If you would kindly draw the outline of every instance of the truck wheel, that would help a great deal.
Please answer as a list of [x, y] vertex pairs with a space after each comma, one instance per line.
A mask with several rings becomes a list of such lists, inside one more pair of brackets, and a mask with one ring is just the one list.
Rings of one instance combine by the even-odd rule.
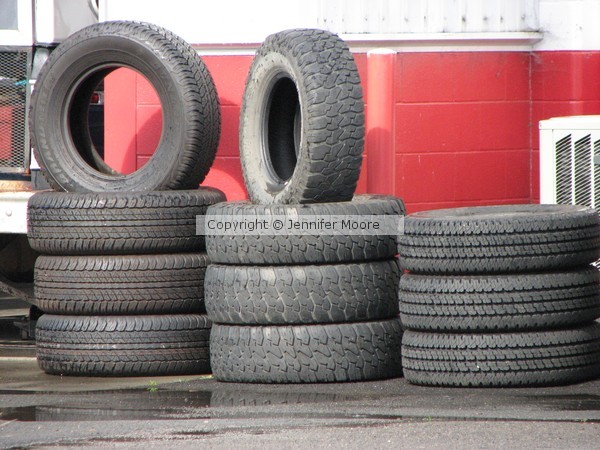
[[163, 255], [51, 256], [42, 255], [36, 260], [34, 287], [37, 306], [46, 313], [76, 315], [113, 315], [199, 313], [204, 312], [204, 279], [208, 260], [205, 254], [167, 254]]
[[256, 325], [267, 324], [300, 324], [349, 322], [387, 319], [398, 316], [398, 284], [400, 280], [400, 269], [396, 259], [369, 262], [345, 264], [282, 266], [253, 266], [211, 265], [207, 270], [205, 281], [205, 300], [208, 315], [213, 322], [224, 324]]
[[396, 318], [392, 320], [319, 325], [275, 326], [248, 326], [214, 325], [211, 334], [210, 350], [213, 374], [218, 381], [261, 383], [304, 383], [361, 381], [396, 377], [402, 374], [400, 347], [402, 336], [400, 321]]
[[[85, 28], [70, 36], [51, 53], [40, 74], [32, 97], [30, 117], [30, 129], [35, 156], [51, 186], [57, 190], [73, 192], [142, 191], [196, 188], [205, 177], [215, 157], [220, 133], [220, 113], [217, 93], [212, 79], [206, 67], [192, 47], [176, 35], [160, 27], [146, 23], [121, 21], [98, 23]], [[112, 71], [122, 67], [133, 69], [146, 77], [158, 94], [162, 107], [163, 121], [162, 136], [154, 154], [144, 166], [129, 175], [118, 174], [103, 162], [93, 144], [89, 133], [88, 112], [90, 99], [99, 82]]]
[[595, 320], [600, 316], [600, 273], [596, 268], [589, 266], [587, 268], [558, 272], [493, 275], [442, 276], [407, 274], [403, 276], [400, 283], [400, 308], [403, 325], [408, 329], [425, 331], [476, 332], [522, 330], [533, 330], [568, 327]]
[[510, 205], [460, 208], [419, 212], [406, 217], [403, 235], [399, 238], [402, 269], [417, 273], [464, 274], [536, 271], [575, 267], [589, 264], [600, 258], [600, 220], [597, 212], [589, 207], [571, 205]]
[[[397, 254], [397, 235], [381, 235], [369, 232], [357, 235], [323, 233], [317, 234], [294, 233], [285, 235], [240, 233], [233, 235], [218, 234], [207, 229], [206, 246], [209, 259], [214, 263], [241, 265], [285, 265], [354, 262], [394, 258]], [[255, 216], [272, 217], [287, 217], [294, 220], [304, 215], [325, 217], [335, 215], [339, 216], [404, 215], [405, 209], [402, 200], [396, 197], [379, 195], [357, 195], [349, 202], [320, 203], [297, 205], [257, 205], [246, 202], [231, 202], [214, 205], [207, 210], [206, 220], [242, 222]]]
[[355, 62], [346, 44], [336, 35], [324, 30], [297, 29], [280, 32], [269, 36], [257, 51], [246, 82], [240, 117], [240, 155], [245, 183], [251, 200], [257, 204], [345, 201], [351, 199], [357, 184], [361, 165], [364, 140], [364, 108], [362, 90]]
[[37, 321], [36, 332], [36, 346], [38, 365], [46, 373], [58, 375], [93, 376], [139, 376], [201, 374], [210, 372], [209, 355], [209, 338], [211, 322], [203, 315], [99, 316], [70, 316], [45, 314]]
[[226, 200], [222, 191], [211, 188], [200, 188], [192, 191], [156, 191], [144, 193], [126, 192], [83, 193], [42, 192], [33, 195], [28, 201], [28, 237], [31, 247], [40, 253], [54, 255], [91, 255], [190, 252], [198, 252], [204, 249], [204, 236], [196, 234], [196, 216], [203, 216], [209, 205]]
[[600, 373], [600, 322], [574, 328], [533, 332], [477, 334], [444, 333], [428, 333], [409, 330], [404, 333], [402, 345], [402, 356], [404, 375], [408, 381], [415, 384], [436, 386], [491, 387], [530, 386], [545, 386], [572, 383], [597, 378]]

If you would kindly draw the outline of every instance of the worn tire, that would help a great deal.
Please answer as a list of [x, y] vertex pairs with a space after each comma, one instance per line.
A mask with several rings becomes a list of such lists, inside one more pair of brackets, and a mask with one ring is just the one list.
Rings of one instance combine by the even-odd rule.
[[[207, 68], [192, 47], [176, 35], [160, 27], [148, 23], [122, 21], [98, 23], [85, 28], [70, 36], [51, 53], [38, 78], [32, 97], [30, 115], [30, 131], [35, 155], [49, 183], [54, 189], [72, 192], [144, 191], [175, 189], [194, 189], [205, 178], [215, 157], [220, 133], [220, 112], [217, 91]], [[117, 173], [105, 164], [95, 148], [90, 136], [88, 118], [89, 101], [98, 83], [109, 73], [120, 67], [128, 67], [145, 76], [155, 89], [162, 105], [163, 126], [161, 139], [152, 157], [143, 167], [128, 175]]]
[[398, 284], [400, 280], [400, 270], [396, 259], [371, 262], [345, 264], [287, 266], [246, 266], [212, 265], [207, 269], [205, 285], [205, 299], [208, 316], [214, 323], [246, 325], [277, 324], [306, 324], [366, 321], [391, 318], [398, 316]]
[[158, 191], [143, 193], [113, 192], [99, 193], [79, 193], [41, 192], [32, 196], [28, 203], [28, 237], [30, 245], [34, 250], [51, 255], [91, 255], [190, 252], [199, 252], [205, 248], [204, 236], [196, 234], [196, 216], [204, 215], [209, 205], [226, 200], [222, 191], [211, 188], [201, 188], [193, 191]]
[[210, 350], [213, 374], [218, 381], [260, 383], [306, 383], [360, 381], [389, 378], [401, 375], [401, 357], [400, 350], [402, 331], [398, 318], [384, 321], [362, 322], [342, 324], [285, 326], [248, 326], [214, 325], [211, 334]]
[[402, 269], [417, 273], [463, 274], [535, 271], [567, 268], [590, 264], [600, 257], [600, 220], [596, 211], [587, 207], [571, 205], [513, 205], [461, 208], [420, 212], [406, 216], [404, 234], [399, 238]]
[[[229, 235], [207, 234], [206, 239], [206, 248], [211, 262], [224, 264], [275, 265], [313, 264], [324, 263], [354, 262], [394, 258], [397, 253], [397, 236], [372, 234], [350, 235], [336, 234], [332, 235], [298, 234], [283, 235], [255, 234], [243, 234]], [[303, 215], [319, 216], [336, 215], [405, 215], [405, 208], [401, 199], [392, 196], [374, 195], [356, 195], [351, 202], [340, 202], [297, 205], [257, 205], [246, 202], [237, 202], [223, 203], [210, 207], [206, 214], [206, 220], [229, 218], [246, 218], [254, 216], [284, 216], [294, 218]]]
[[350, 200], [356, 188], [361, 166], [364, 141], [364, 105], [360, 80], [354, 59], [347, 46], [338, 36], [327, 31], [310, 29], [296, 29], [284, 31], [268, 36], [257, 52], [247, 78], [240, 115], [240, 155], [245, 183], [251, 200], [260, 204], [281, 203], [285, 204]]
[[208, 260], [205, 254], [167, 254], [163, 255], [53, 256], [40, 256], [35, 262], [34, 288], [37, 306], [46, 313], [74, 315], [115, 315], [197, 313], [204, 313], [204, 279]]
[[538, 330], [567, 327], [593, 321], [600, 316], [600, 273], [592, 266], [585, 268], [562, 272], [497, 275], [441, 276], [406, 274], [400, 282], [400, 307], [402, 323], [408, 329], [425, 331], [474, 332], [522, 330]]
[[45, 314], [37, 321], [36, 332], [36, 345], [38, 365], [46, 373], [58, 375], [93, 376], [140, 376], [198, 374], [210, 372], [209, 355], [209, 337], [211, 324], [206, 316], [196, 315], [106, 316], [70, 316]]
[[478, 334], [449, 334], [406, 331], [403, 338], [402, 352], [404, 376], [410, 383], [435, 386], [491, 387], [528, 386], [543, 386], [573, 383], [600, 377], [600, 323], [595, 323], [575, 328], [536, 332]]

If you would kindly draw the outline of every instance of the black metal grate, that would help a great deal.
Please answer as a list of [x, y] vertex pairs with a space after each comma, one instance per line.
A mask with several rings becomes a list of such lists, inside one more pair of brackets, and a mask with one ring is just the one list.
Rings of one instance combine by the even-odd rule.
[[26, 153], [28, 149], [26, 121], [27, 75], [30, 53], [22, 51], [0, 51], [0, 173], [9, 171], [16, 172], [23, 171], [26, 167]]
[[556, 202], [559, 204], [572, 204], [572, 172], [571, 149], [571, 135], [568, 135], [556, 142]]
[[592, 143], [592, 136], [588, 134], [574, 141], [573, 136], [569, 134], [555, 143], [556, 172], [556, 204], [575, 204], [597, 208], [600, 208], [600, 139]]

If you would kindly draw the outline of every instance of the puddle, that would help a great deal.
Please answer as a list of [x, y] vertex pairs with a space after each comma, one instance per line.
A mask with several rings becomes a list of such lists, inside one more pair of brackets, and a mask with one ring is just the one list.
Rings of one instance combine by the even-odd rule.
[[48, 396], [36, 395], [44, 404], [20, 407], [0, 408], [0, 420], [13, 420], [26, 422], [67, 421], [137, 420], [153, 420], [185, 418], [190, 419], [206, 418], [205, 409], [211, 407], [262, 406], [350, 401], [359, 398], [355, 396], [332, 394], [306, 393], [264, 393], [237, 391], [191, 391], [149, 390], [129, 390], [92, 392], [72, 394], [62, 394], [56, 401], [60, 404], [49, 404]]

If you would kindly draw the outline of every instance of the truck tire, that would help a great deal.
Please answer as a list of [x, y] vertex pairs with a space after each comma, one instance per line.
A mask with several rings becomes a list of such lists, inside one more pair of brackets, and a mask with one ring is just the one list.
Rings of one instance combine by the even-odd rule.
[[240, 155], [245, 183], [251, 200], [257, 204], [345, 201], [352, 198], [359, 177], [364, 143], [364, 107], [362, 90], [354, 59], [347, 46], [338, 36], [327, 31], [310, 29], [295, 29], [280, 32], [269, 36], [257, 51], [247, 78], [240, 116]]
[[[212, 79], [206, 67], [192, 47], [176, 35], [156, 25], [138, 22], [117, 21], [94, 24], [71, 35], [51, 53], [41, 72], [32, 96], [30, 116], [30, 130], [35, 157], [53, 189], [72, 192], [143, 191], [196, 188], [209, 171], [215, 157], [220, 133], [220, 113], [217, 93]], [[99, 155], [90, 137], [88, 118], [89, 101], [98, 83], [111, 72], [120, 67], [130, 68], [145, 76], [156, 91], [162, 106], [163, 121], [162, 136], [154, 154], [144, 166], [128, 175], [121, 174], [108, 167]]]
[[472, 332], [487, 332], [521, 330], [534, 330], [569, 327], [592, 321], [600, 317], [600, 272], [591, 265], [586, 268], [560, 272], [497, 275], [441, 276], [405, 274], [400, 281], [400, 307], [402, 323], [408, 329], [424, 331]]
[[596, 211], [588, 207], [572, 205], [513, 205], [461, 208], [420, 212], [406, 217], [403, 235], [399, 237], [402, 269], [417, 273], [464, 274], [539, 271], [575, 267], [589, 264], [600, 258], [600, 220]]
[[575, 328], [537, 332], [477, 334], [455, 334], [430, 333], [407, 330], [403, 335], [402, 352], [404, 376], [410, 383], [430, 386], [495, 387], [526, 386], [547, 386], [574, 383], [596, 378], [600, 375], [600, 322]]
[[[397, 236], [368, 233], [357, 235], [327, 234], [291, 234], [287, 235], [251, 234], [238, 234], [232, 235], [210, 233], [206, 234], [206, 249], [212, 263], [240, 265], [286, 265], [354, 262], [394, 258], [397, 253]], [[246, 202], [233, 202], [214, 205], [208, 209], [205, 219], [227, 220], [232, 219], [239, 220], [259, 216], [269, 217], [276, 216], [285, 216], [293, 219], [303, 215], [318, 216], [341, 215], [405, 215], [405, 209], [402, 200], [395, 197], [379, 195], [357, 195], [349, 202], [320, 203], [297, 205], [257, 205]]]
[[39, 256], [35, 264], [34, 288], [37, 307], [47, 313], [73, 315], [115, 315], [204, 313], [204, 279], [208, 260], [205, 254], [166, 254], [164, 255], [117, 255], [95, 256]]
[[103, 316], [70, 316], [45, 314], [37, 320], [36, 333], [36, 346], [38, 365], [46, 373], [57, 375], [92, 376], [145, 376], [199, 374], [210, 372], [209, 354], [209, 337], [211, 324], [206, 316], [198, 315]]
[[203, 216], [210, 205], [226, 200], [222, 191], [211, 188], [201, 188], [193, 191], [158, 191], [143, 193], [113, 192], [99, 193], [79, 193], [41, 192], [33, 195], [28, 202], [28, 238], [32, 249], [50, 255], [88, 255], [199, 252], [205, 248], [204, 236], [196, 234], [196, 216]]
[[402, 374], [400, 348], [402, 336], [402, 328], [398, 319], [340, 324], [283, 326], [248, 326], [214, 325], [211, 334], [210, 350], [213, 375], [218, 381], [256, 383], [306, 383], [362, 381], [396, 377]]
[[211, 265], [207, 270], [205, 282], [205, 299], [208, 316], [214, 323], [246, 325], [334, 323], [389, 319], [398, 316], [398, 284], [400, 280], [400, 269], [396, 259], [346, 264], [282, 266], [253, 266]]

